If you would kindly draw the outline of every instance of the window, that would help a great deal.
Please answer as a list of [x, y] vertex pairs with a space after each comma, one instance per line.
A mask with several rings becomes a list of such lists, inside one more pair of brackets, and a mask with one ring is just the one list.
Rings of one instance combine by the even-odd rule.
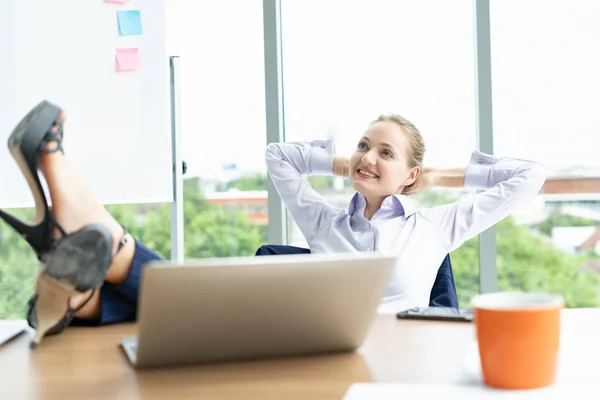
[[[282, 1], [282, 42], [286, 141], [300, 141], [327, 138], [335, 139], [337, 152], [350, 155], [368, 124], [382, 113], [390, 112], [399, 113], [413, 122], [421, 131], [428, 147], [425, 163], [431, 165], [454, 166], [466, 165], [475, 146], [474, 56], [473, 45], [473, 5], [471, 1], [449, 2], [441, 0], [424, 2], [395, 0], [378, 0], [363, 2], [305, 0], [301, 2]], [[479, 291], [477, 238], [473, 238], [451, 256], [460, 299], [463, 303]], [[334, 204], [345, 209], [354, 192], [347, 182], [313, 176], [313, 185]], [[420, 196], [420, 200], [426, 204], [434, 204], [458, 198], [462, 192], [433, 190]], [[289, 217], [289, 244], [306, 247], [306, 242]]]
[[[254, 254], [258, 246], [267, 242], [266, 213], [251, 214], [243, 205], [248, 197], [247, 191], [260, 191], [257, 201], [266, 203], [264, 153], [265, 131], [262, 4], [261, 0], [241, 0], [225, 2], [195, 2], [184, 0], [168, 0], [167, 5], [167, 54], [181, 56], [181, 78], [182, 82], [181, 105], [183, 156], [188, 165], [188, 172], [185, 176], [184, 200], [185, 204], [185, 257], [212, 257], [246, 255]], [[35, 255], [26, 243], [4, 223], [0, 221], [0, 318], [24, 318], [27, 300], [32, 294], [39, 263]], [[164, 257], [170, 257], [170, 204], [129, 204], [107, 206], [111, 212], [134, 236]], [[29, 221], [34, 213], [32, 209], [7, 210]]]
[[[261, 0], [240, 0], [224, 2], [211, 2], [179, 0], [170, 0], [167, 4], [167, 54], [180, 56], [181, 72], [181, 95], [182, 155], [187, 164], [185, 203], [185, 257], [232, 256], [253, 255], [258, 247], [267, 242], [266, 214], [256, 215], [250, 211], [249, 205], [254, 201], [266, 204], [266, 171], [264, 153], [266, 132], [265, 115], [262, 4]], [[167, 233], [169, 227], [167, 213], [162, 218]]]
[[498, 225], [497, 233], [499, 290], [549, 291], [564, 295], [568, 307], [600, 306], [598, 291], [600, 224], [600, 167], [597, 108], [600, 103], [600, 50], [596, 38], [600, 36], [600, 4], [593, 0], [532, 0], [526, 1], [505, 0], [491, 2], [491, 35], [495, 154], [536, 160], [545, 165], [548, 178], [540, 195], [532, 204]]

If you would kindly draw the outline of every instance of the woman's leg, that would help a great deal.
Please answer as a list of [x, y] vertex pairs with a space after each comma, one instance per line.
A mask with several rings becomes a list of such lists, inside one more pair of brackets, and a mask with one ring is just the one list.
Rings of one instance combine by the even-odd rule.
[[[161, 258], [138, 243], [128, 234], [124, 235], [124, 229], [95, 197], [91, 189], [66, 155], [59, 152], [40, 154], [40, 169], [47, 183], [52, 203], [52, 214], [57, 223], [63, 227], [67, 234], [74, 232], [89, 224], [100, 224], [108, 228], [113, 238], [113, 252], [114, 256], [105, 280], [107, 288], [95, 292], [92, 298], [74, 315], [78, 318], [96, 320], [102, 317], [103, 297], [110, 301], [105, 305], [113, 309], [113, 314], [120, 304], [130, 303], [132, 299], [137, 301], [137, 292], [139, 284], [139, 275], [144, 264], [153, 259]], [[71, 306], [75, 309], [90, 297], [88, 292], [71, 298]], [[124, 243], [121, 249], [117, 252], [120, 242]], [[66, 119], [63, 112], [61, 119]]]

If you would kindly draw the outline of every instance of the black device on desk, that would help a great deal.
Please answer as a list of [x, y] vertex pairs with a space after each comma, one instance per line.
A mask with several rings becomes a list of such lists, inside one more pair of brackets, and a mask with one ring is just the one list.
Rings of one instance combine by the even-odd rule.
[[473, 321], [473, 313], [472, 309], [468, 308], [440, 307], [418, 307], [398, 312], [396, 315], [398, 319], [420, 319], [442, 321], [448, 321], [471, 322]]

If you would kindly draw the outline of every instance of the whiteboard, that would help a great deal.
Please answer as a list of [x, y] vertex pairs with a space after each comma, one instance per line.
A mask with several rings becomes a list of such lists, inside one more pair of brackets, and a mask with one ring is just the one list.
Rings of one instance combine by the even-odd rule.
[[[64, 146], [66, 152], [102, 203], [126, 203], [169, 202], [173, 200], [169, 84], [169, 60], [165, 53], [165, 35], [164, 0], [130, 0], [124, 4], [115, 4], [101, 0], [0, 0], [0, 208], [34, 206], [30, 190], [6, 146], [7, 139], [15, 125], [31, 108], [45, 98], [67, 111]], [[117, 20], [117, 11], [140, 10], [143, 31], [141, 35], [120, 36]], [[142, 64], [141, 69], [134, 71], [117, 71], [115, 54], [117, 48], [138, 48]]]

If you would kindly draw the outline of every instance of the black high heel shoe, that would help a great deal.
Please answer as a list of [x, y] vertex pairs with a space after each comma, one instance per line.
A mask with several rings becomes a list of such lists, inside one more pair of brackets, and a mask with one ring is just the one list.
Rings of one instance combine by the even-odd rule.
[[[44, 100], [28, 113], [15, 128], [8, 140], [9, 149], [27, 180], [35, 200], [36, 210], [33, 224], [26, 224], [0, 209], [0, 217], [24, 238], [36, 252], [42, 264], [36, 294], [30, 299], [27, 318], [30, 325], [37, 330], [31, 345], [36, 347], [45, 335], [60, 333], [70, 321], [74, 311], [70, 306], [71, 296], [91, 290], [90, 300], [96, 289], [102, 286], [112, 259], [112, 237], [107, 228], [99, 225], [89, 225], [69, 235], [54, 219], [49, 212], [47, 201], [39, 179], [38, 168], [40, 153], [62, 151], [63, 123], [60, 119], [61, 109]], [[58, 239], [52, 236], [53, 229], [57, 229], [62, 236]]]
[[[38, 168], [39, 156], [41, 152], [51, 152], [62, 151], [63, 123], [59, 118], [61, 112], [60, 108], [44, 100], [31, 110], [19, 123], [13, 131], [8, 140], [8, 146], [11, 153], [25, 177], [32, 192], [35, 202], [35, 216], [32, 225], [24, 223], [6, 212], [0, 210], [0, 217], [22, 236], [36, 252], [39, 259], [52, 248], [54, 241], [51, 232], [53, 228], [58, 229], [62, 235], [66, 236], [64, 229], [52, 218], [49, 212], [45, 195], [38, 176]], [[45, 147], [48, 142], [56, 144], [49, 149]]]

